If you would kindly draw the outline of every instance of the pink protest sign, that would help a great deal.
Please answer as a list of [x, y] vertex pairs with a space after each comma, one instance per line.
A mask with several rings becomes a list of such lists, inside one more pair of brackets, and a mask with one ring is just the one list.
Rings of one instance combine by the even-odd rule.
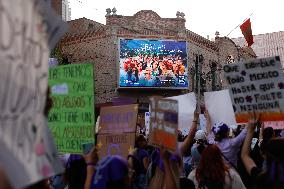
[[267, 121], [269, 122], [264, 122], [264, 126], [265, 128], [268, 127], [272, 127], [274, 129], [284, 129], [284, 121]]

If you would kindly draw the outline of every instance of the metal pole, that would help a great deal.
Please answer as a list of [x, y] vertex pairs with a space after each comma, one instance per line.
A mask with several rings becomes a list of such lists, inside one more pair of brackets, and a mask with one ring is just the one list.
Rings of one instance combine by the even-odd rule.
[[[198, 92], [197, 96], [198, 100], [197, 101], [197, 110], [200, 114], [201, 111], [199, 110], [201, 110], [200, 105], [200, 82], [201, 84], [200, 79], [201, 81], [200, 76], [201, 76], [200, 71], [200, 67], [202, 66], [199, 65], [198, 73], [199, 77], [198, 82]], [[199, 60], [198, 62], [200, 63]]]
[[200, 114], [201, 110], [200, 104], [201, 98], [201, 77], [202, 69], [203, 55], [198, 53], [198, 90], [197, 99], [198, 97], [197, 103], [198, 103], [197, 105], [197, 109]]
[[199, 60], [198, 53], [195, 58], [195, 89], [194, 90], [197, 95], [198, 91], [198, 81], [199, 73], [198, 75], [199, 67]]

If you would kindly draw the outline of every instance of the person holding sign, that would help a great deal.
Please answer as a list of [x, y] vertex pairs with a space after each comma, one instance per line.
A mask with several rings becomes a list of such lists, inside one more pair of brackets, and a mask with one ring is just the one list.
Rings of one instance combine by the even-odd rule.
[[136, 140], [136, 144], [135, 147], [136, 147], [133, 151], [129, 153], [128, 157], [128, 161], [130, 165], [130, 166], [134, 172], [134, 174], [132, 180], [132, 185], [133, 189], [146, 189], [146, 172], [148, 168], [149, 164], [149, 155], [145, 148], [147, 144], [147, 140], [146, 139], [143, 135], [139, 135]]
[[249, 122], [249, 130], [244, 143], [241, 154], [241, 157], [247, 171], [251, 177], [253, 188], [260, 189], [268, 189], [266, 188], [275, 189], [280, 189], [284, 188], [284, 176], [283, 178], [284, 172], [284, 139], [280, 138], [274, 138], [268, 141], [265, 152], [266, 162], [267, 160], [266, 169], [260, 170], [256, 165], [256, 164], [250, 156], [250, 148], [255, 129], [259, 122], [259, 118], [254, 115]]
[[[98, 152], [95, 146], [88, 154], [84, 156], [85, 161], [87, 165], [86, 175], [87, 175], [84, 187], [84, 189], [131, 189], [131, 184], [130, 180], [131, 172], [129, 172], [130, 167], [126, 159], [122, 157], [117, 155], [107, 156], [100, 160], [99, 159]], [[159, 167], [157, 167], [154, 175], [151, 179], [151, 184], [146, 188], [153, 189], [178, 189], [179, 183], [179, 176], [178, 172], [180, 165], [173, 157], [177, 157], [170, 154], [165, 148], [161, 147], [159, 150], [159, 161], [160, 159]]]
[[151, 176], [150, 181], [148, 185], [148, 189], [175, 189], [179, 188], [180, 182], [180, 178], [181, 160], [179, 156], [175, 154], [170, 153], [166, 148], [162, 146], [154, 151], [152, 155], [152, 167], [154, 166], [153, 176]]
[[199, 118], [199, 114], [196, 109], [194, 113], [194, 118], [190, 129], [189, 134], [186, 138], [182, 144], [180, 148], [180, 151], [181, 155], [185, 155], [192, 145], [193, 145], [194, 141], [195, 134], [197, 130], [198, 122]]
[[207, 121], [206, 128], [208, 133], [208, 143], [211, 144], [215, 144], [219, 147], [221, 151], [223, 156], [229, 165], [230, 165], [236, 169], [237, 165], [238, 156], [237, 156], [243, 142], [247, 133], [247, 128], [243, 129], [242, 131], [237, 137], [233, 138], [229, 138], [229, 130], [230, 130], [228, 125], [224, 123], [220, 123], [214, 124], [214, 125], [211, 129], [211, 123], [210, 116], [207, 110], [205, 112], [205, 116]]

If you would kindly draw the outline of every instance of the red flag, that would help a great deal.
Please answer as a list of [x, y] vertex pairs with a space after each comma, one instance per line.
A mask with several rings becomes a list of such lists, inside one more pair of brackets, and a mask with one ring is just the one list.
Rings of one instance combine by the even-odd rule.
[[241, 30], [248, 44], [248, 48], [249, 47], [254, 43], [253, 38], [251, 27], [251, 24], [250, 19], [247, 19], [240, 27]]

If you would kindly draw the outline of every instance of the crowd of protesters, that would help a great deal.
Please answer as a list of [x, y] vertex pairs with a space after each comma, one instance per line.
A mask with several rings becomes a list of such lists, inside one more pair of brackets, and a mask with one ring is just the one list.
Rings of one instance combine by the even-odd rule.
[[166, 55], [144, 55], [140, 54], [132, 57], [128, 57], [122, 60], [121, 72], [125, 74], [124, 79], [128, 81], [128, 83], [140, 83], [140, 85], [144, 85], [148, 84], [153, 86], [154, 85], [159, 85], [160, 82], [167, 81], [174, 81], [178, 80], [182, 77], [186, 77], [186, 60], [180, 56]]
[[[116, 155], [99, 158], [96, 146], [86, 155], [65, 154], [60, 157], [65, 167], [64, 173], [42, 181], [27, 188], [34, 189], [42, 188], [51, 189], [158, 189], [241, 189], [245, 188], [260, 189], [284, 189], [284, 139], [279, 135], [280, 131], [275, 131], [272, 127], [265, 128], [259, 120], [258, 114], [252, 114], [251, 118], [247, 125], [243, 128], [231, 135], [229, 126], [225, 123], [211, 124], [209, 112], [205, 111], [206, 125], [206, 131], [198, 130], [199, 113], [195, 112], [193, 122], [187, 124], [190, 128], [189, 134], [185, 138], [180, 137], [179, 146], [177, 151], [173, 153], [168, 151], [163, 147], [157, 148], [148, 144], [148, 139], [142, 134], [136, 137], [135, 150], [130, 153], [127, 158]], [[10, 188], [7, 180], [0, 166], [0, 188]]]

